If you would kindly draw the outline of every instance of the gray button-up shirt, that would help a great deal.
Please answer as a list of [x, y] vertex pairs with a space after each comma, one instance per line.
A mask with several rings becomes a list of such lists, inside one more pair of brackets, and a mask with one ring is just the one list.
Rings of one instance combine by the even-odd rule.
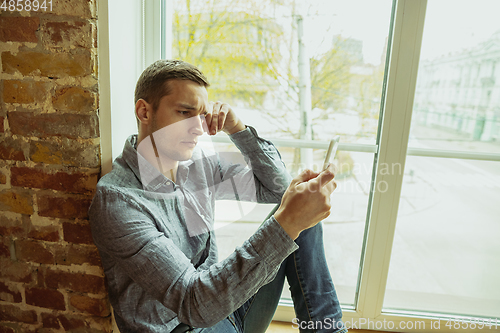
[[227, 190], [230, 183], [234, 189], [234, 179], [250, 191], [238, 191], [236, 198], [242, 200], [256, 198], [258, 202], [278, 203], [291, 180], [275, 147], [269, 142], [259, 137], [253, 128], [249, 128], [229, 136], [251, 166], [224, 162], [219, 154], [211, 154], [196, 146], [191, 160], [180, 162], [175, 183], [161, 174], [136, 152], [137, 136], [129, 137], [122, 153], [114, 162], [112, 171], [100, 179], [89, 212], [93, 238], [99, 250], [108, 284], [109, 298], [115, 312], [116, 321], [121, 332], [169, 332], [181, 322], [197, 327], [209, 327], [227, 317], [274, 277], [281, 262], [298, 247], [273, 217], [264, 222], [255, 233], [227, 258], [219, 262], [213, 228], [215, 199], [235, 198], [235, 193]]

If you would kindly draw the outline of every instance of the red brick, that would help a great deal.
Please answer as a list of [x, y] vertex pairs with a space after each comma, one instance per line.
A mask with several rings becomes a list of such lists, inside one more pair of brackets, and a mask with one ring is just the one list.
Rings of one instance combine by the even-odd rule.
[[8, 285], [0, 281], [0, 300], [12, 303], [20, 303], [22, 300], [22, 296], [17, 287], [11, 286]]
[[96, 94], [88, 90], [83, 89], [79, 87], [64, 87], [56, 89], [52, 98], [53, 107], [57, 110], [62, 111], [71, 111], [86, 112], [91, 111], [96, 109]]
[[27, 235], [28, 238], [33, 239], [54, 242], [60, 241], [59, 231], [57, 226], [48, 226], [44, 227], [32, 227], [32, 228]]
[[38, 17], [0, 17], [0, 41], [5, 42], [9, 41], [16, 42], [38, 42], [38, 39], [36, 33], [39, 27], [40, 22]]
[[50, 21], [45, 23], [44, 23], [42, 31], [43, 35], [43, 42], [46, 48], [51, 49], [62, 49], [67, 50], [80, 47], [87, 48], [92, 48], [92, 25], [87, 21], [60, 21], [54, 22]]
[[0, 333], [15, 333], [15, 330], [14, 329], [10, 327], [4, 326], [0, 324]]
[[72, 219], [81, 218], [83, 219], [88, 217], [88, 211], [91, 201], [90, 197], [60, 196], [56, 196], [46, 193], [37, 195], [38, 213], [40, 216]]
[[30, 147], [30, 159], [35, 162], [39, 162], [49, 164], [62, 164], [65, 160], [63, 157], [63, 151], [67, 156], [67, 151], [60, 143], [50, 142], [36, 141], [38, 142], [31, 142]]
[[0, 215], [0, 235], [9, 236], [14, 236], [15, 238], [24, 237], [26, 234], [26, 228], [29, 224], [29, 217], [24, 215], [17, 217], [13, 218], [9, 218], [3, 215]]
[[54, 136], [60, 136], [72, 138], [94, 138], [98, 137], [98, 119], [96, 115], [60, 114], [61, 113], [41, 114], [36, 114], [32, 112], [11, 112], [8, 114], [9, 126], [12, 133], [25, 136], [47, 137]]
[[88, 313], [96, 316], [105, 317], [110, 314], [110, 309], [109, 304], [107, 298], [101, 299], [93, 298], [86, 296], [74, 294], [70, 299], [70, 303], [73, 307], [82, 312]]
[[85, 1], [63, 0], [56, 1], [58, 2], [53, 1], [53, 12], [58, 14], [56, 15], [73, 16], [83, 18], [94, 18], [91, 5], [95, 5], [95, 1]]
[[65, 310], [66, 308], [63, 294], [56, 290], [37, 288], [26, 288], [26, 303], [30, 305], [51, 309], [58, 310]]
[[5, 103], [13, 103], [28, 104], [36, 102], [39, 103], [43, 102], [47, 97], [49, 85], [45, 83], [28, 79], [26, 80], [6, 80], [4, 83], [3, 94], [3, 98]]
[[57, 317], [59, 321], [62, 325], [65, 330], [65, 331], [74, 330], [80, 328], [87, 327], [88, 325], [80, 318], [76, 316], [65, 315], [61, 315]]
[[44, 246], [43, 242], [38, 241], [26, 240], [17, 240], [15, 242], [16, 258], [23, 261], [32, 262], [43, 264], [54, 264], [54, 256], [52, 252]]
[[106, 291], [103, 277], [88, 274], [78, 273], [74, 273], [59, 271], [51, 270], [47, 270], [44, 275], [44, 279], [46, 287], [54, 289], [66, 289], [79, 292], [96, 294]]
[[21, 141], [14, 139], [10, 137], [5, 137], [5, 134], [0, 134], [0, 159], [5, 160], [9, 160], [24, 161], [26, 160], [23, 149], [23, 145]]
[[33, 75], [54, 78], [61, 78], [69, 76], [75, 77], [86, 76], [92, 74], [94, 65], [90, 51], [86, 51], [74, 54], [66, 53], [52, 53], [48, 54], [35, 52], [19, 52], [15, 55], [9, 52], [2, 52], [2, 67], [4, 72], [8, 74], [14, 74], [18, 72], [25, 76]]
[[65, 222], [63, 224], [63, 228], [64, 240], [70, 243], [93, 244], [93, 241], [90, 226], [88, 223], [84, 224], [80, 224]]
[[12, 322], [35, 323], [37, 320], [37, 316], [35, 311], [31, 310], [22, 310], [18, 307], [12, 305], [0, 304], [0, 321]]
[[96, 247], [92, 245], [81, 245], [71, 244], [67, 246], [58, 246], [56, 249], [56, 255], [55, 260], [57, 265], [68, 265], [77, 264], [75, 265], [89, 264], [93, 266], [101, 266], [101, 262], [100, 257], [98, 251]]
[[11, 257], [11, 248], [13, 245], [13, 241], [11, 237], [3, 236], [0, 232], [0, 257], [2, 257], [4, 259], [10, 259]]
[[30, 151], [29, 153], [31, 161], [49, 164], [55, 164], [69, 166], [87, 167], [92, 168], [100, 166], [100, 155], [99, 146], [89, 143], [81, 143], [75, 140], [67, 139], [62, 139], [61, 142], [37, 141], [30, 143]]
[[84, 320], [77, 316], [75, 316], [60, 314], [59, 315], [47, 313], [42, 313], [42, 322], [44, 328], [53, 328], [58, 329], [62, 326], [65, 331], [75, 330], [81, 328], [88, 327]]
[[14, 261], [8, 259], [0, 258], [0, 267], [2, 268], [0, 271], [0, 277], [8, 280], [13, 282], [17, 282], [30, 283], [33, 279], [32, 277], [33, 269], [30, 265], [25, 263]]
[[59, 329], [60, 327], [58, 316], [48, 313], [41, 313], [42, 323], [43, 328], [50, 328]]
[[32, 197], [30, 193], [23, 190], [18, 190], [10, 189], [8, 190], [0, 191], [0, 211], [9, 211], [22, 214], [26, 214], [30, 215], [33, 214]]
[[51, 172], [45, 169], [39, 168], [17, 167], [11, 167], [11, 184], [14, 186], [33, 188], [50, 189], [72, 193], [90, 193], [95, 189], [98, 178], [98, 173], [91, 174], [80, 172], [69, 173], [65, 172]]
[[5, 326], [7, 326], [14, 329], [14, 332], [19, 333], [48, 333], [50, 332], [42, 331], [44, 329], [37, 329], [38, 323], [34, 324], [16, 323], [11, 323], [7, 325]]
[[0, 243], [0, 257], [9, 258], [10, 258], [10, 250], [8, 245], [3, 243]]

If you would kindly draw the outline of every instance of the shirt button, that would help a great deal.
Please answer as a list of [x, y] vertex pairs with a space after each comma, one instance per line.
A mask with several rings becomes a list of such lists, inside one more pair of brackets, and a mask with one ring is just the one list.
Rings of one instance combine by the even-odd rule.
[[167, 187], [168, 186], [172, 184], [169, 182], [166, 183]]

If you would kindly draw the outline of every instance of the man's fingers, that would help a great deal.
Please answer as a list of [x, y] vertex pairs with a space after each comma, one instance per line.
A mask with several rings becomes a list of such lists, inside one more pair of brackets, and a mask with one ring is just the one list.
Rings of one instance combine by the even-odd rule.
[[322, 171], [318, 176], [318, 181], [320, 185], [320, 186], [324, 186], [329, 183], [334, 179], [335, 175], [335, 174], [332, 168], [330, 167], [328, 167], [328, 168]]
[[214, 106], [214, 102], [209, 102], [206, 108], [206, 113], [204, 116], [205, 120], [206, 130], [207, 134], [211, 134], [210, 131], [211, 131], [212, 121], [213, 115], [212, 114]]
[[211, 135], [215, 135], [216, 134], [218, 129], [219, 113], [221, 107], [221, 103], [220, 102], [216, 102], [215, 104], [214, 102], [212, 113], [212, 121], [210, 127], [209, 126]]
[[322, 188], [328, 193], [332, 194], [335, 190], [337, 188], [337, 184], [335, 180], [333, 180], [331, 181]]
[[309, 169], [307, 169], [303, 171], [292, 180], [292, 183], [298, 184], [304, 182], [306, 182], [316, 177], [317, 177], [318, 174], [315, 172]]
[[212, 115], [209, 113], [207, 113], [204, 117], [205, 121], [205, 125], [204, 128], [207, 133], [210, 134], [211, 121]]
[[207, 123], [209, 130], [209, 135], [215, 135], [219, 131], [223, 130], [226, 120], [227, 115], [229, 112], [229, 106], [226, 104], [218, 101], [214, 103], [211, 101], [210, 106], [211, 113], [207, 114]]
[[221, 131], [224, 127], [226, 116], [227, 115], [229, 111], [228, 106], [227, 104], [222, 104], [218, 115], [218, 131]]

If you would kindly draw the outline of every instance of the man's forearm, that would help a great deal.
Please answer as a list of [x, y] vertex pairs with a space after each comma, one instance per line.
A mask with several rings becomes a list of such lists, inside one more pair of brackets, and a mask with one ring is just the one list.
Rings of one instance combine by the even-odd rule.
[[[255, 129], [250, 126], [245, 131], [238, 132], [230, 137], [240, 151], [244, 155], [250, 160], [251, 168], [254, 175], [258, 180], [257, 187], [258, 202], [276, 203], [278, 202], [291, 181], [291, 177], [287, 171], [285, 166], [280, 157], [278, 150], [268, 141], [259, 137]], [[262, 191], [259, 185], [267, 190]], [[271, 194], [272, 198], [267, 195]]]

